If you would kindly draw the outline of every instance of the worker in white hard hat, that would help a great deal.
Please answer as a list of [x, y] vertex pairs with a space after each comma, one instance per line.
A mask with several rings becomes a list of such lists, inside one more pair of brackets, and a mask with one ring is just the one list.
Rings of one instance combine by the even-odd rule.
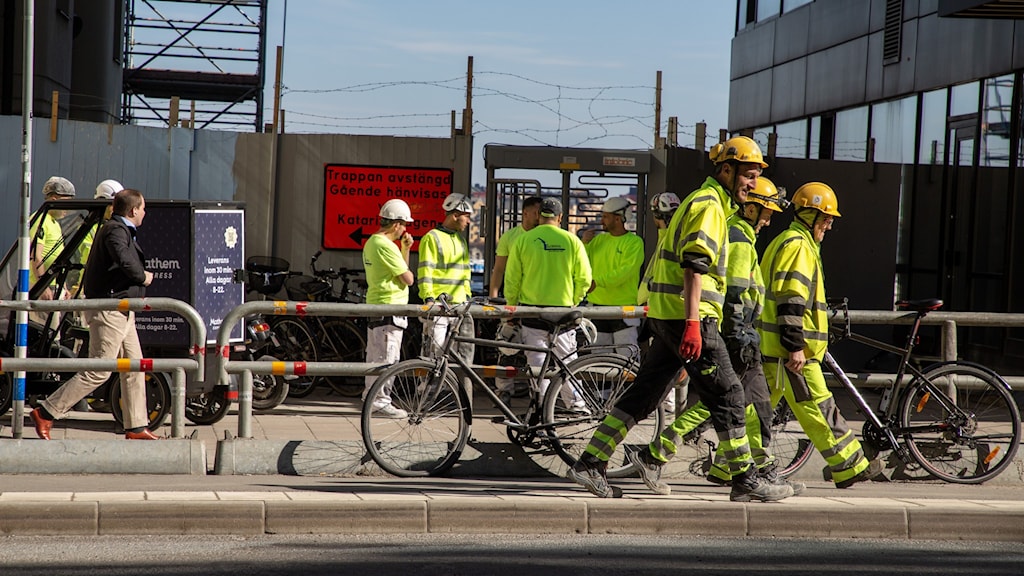
[[[468, 245], [466, 235], [474, 211], [469, 194], [453, 193], [446, 197], [442, 205], [445, 215], [441, 224], [425, 234], [420, 240], [418, 274], [420, 298], [426, 303], [434, 302], [441, 294], [446, 294], [449, 302], [453, 304], [465, 303], [471, 296], [471, 274]], [[455, 318], [443, 316], [421, 318], [423, 326], [422, 355], [434, 357], [441, 353], [448, 327]], [[473, 318], [467, 316], [460, 325], [460, 335], [472, 338], [476, 334]], [[475, 351], [473, 343], [458, 343], [459, 355], [471, 364]]]
[[[399, 199], [392, 199], [384, 203], [379, 212], [380, 228], [367, 241], [363, 249], [362, 256], [368, 288], [366, 298], [367, 304], [409, 304], [409, 287], [414, 283], [414, 276], [409, 267], [410, 250], [414, 240], [405, 227], [414, 221], [407, 203]], [[399, 361], [403, 334], [409, 320], [403, 316], [386, 316], [377, 318], [369, 318], [367, 331], [366, 362], [394, 364]], [[371, 399], [365, 398], [365, 394], [376, 380], [376, 376], [367, 376], [365, 380], [364, 401], [372, 402], [374, 415], [390, 418], [404, 418], [409, 415], [403, 408], [393, 405], [389, 389], [385, 389], [382, 395]]]
[[95, 234], [101, 225], [111, 217], [113, 206], [113, 199], [115, 195], [125, 189], [119, 181], [111, 179], [107, 179], [98, 184], [94, 195], [94, 199], [101, 200], [105, 200], [109, 203], [104, 214], [103, 220], [99, 222], [91, 229], [87, 233], [80, 244], [79, 251], [79, 261], [84, 265], [88, 260], [89, 254], [94, 241]]
[[[626, 223], [630, 221], [633, 211], [633, 204], [624, 197], [611, 197], [602, 206], [601, 224], [603, 233], [596, 235], [585, 244], [593, 276], [592, 284], [587, 299], [593, 305], [602, 306], [635, 307], [637, 303], [640, 274], [644, 259], [644, 243], [640, 237], [626, 228]], [[597, 345], [620, 345], [615, 352], [628, 356], [632, 354], [637, 343], [637, 328], [640, 322], [639, 318], [621, 318], [617, 319], [597, 319], [593, 321], [598, 333]]]

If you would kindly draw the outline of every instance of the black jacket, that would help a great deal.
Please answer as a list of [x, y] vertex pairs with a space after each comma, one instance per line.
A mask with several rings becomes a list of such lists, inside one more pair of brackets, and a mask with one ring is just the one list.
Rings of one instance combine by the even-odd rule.
[[142, 249], [135, 240], [135, 229], [127, 226], [119, 216], [114, 216], [101, 227], [97, 234], [84, 271], [83, 287], [87, 298], [140, 298], [145, 296], [145, 279], [144, 256]]

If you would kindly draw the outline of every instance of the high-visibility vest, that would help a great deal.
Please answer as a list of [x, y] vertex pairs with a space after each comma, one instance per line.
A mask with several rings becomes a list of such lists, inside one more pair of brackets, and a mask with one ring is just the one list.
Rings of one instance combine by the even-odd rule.
[[460, 233], [442, 228], [433, 228], [420, 239], [418, 273], [419, 295], [422, 300], [429, 298], [435, 299], [443, 293], [447, 293], [452, 303], [466, 302], [471, 296], [471, 272], [469, 260], [469, 252], [466, 240]]
[[727, 219], [736, 209], [728, 193], [717, 180], [709, 176], [700, 188], [690, 194], [676, 211], [667, 229], [665, 245], [655, 254], [653, 277], [649, 285], [650, 293], [648, 317], [660, 319], [686, 319], [686, 313], [683, 295], [683, 268], [688, 267], [701, 274], [701, 295], [699, 313], [700, 318], [712, 317], [721, 321], [726, 284], [727, 242]]
[[[798, 222], [793, 222], [769, 244], [762, 259], [762, 273], [766, 284], [764, 308], [758, 326], [761, 337], [761, 351], [768, 357], [788, 358], [790, 352], [806, 349], [808, 358], [821, 360], [826, 352], [828, 343], [829, 315], [825, 293], [820, 247], [806, 227]], [[795, 330], [798, 325], [802, 330]]]

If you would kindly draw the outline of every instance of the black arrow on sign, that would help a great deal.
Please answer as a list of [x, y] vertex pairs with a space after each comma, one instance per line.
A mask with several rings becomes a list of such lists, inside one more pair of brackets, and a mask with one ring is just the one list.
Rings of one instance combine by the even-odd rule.
[[[371, 236], [373, 234], [365, 234], [363, 231], [363, 227], [359, 227], [352, 232], [348, 237], [355, 243], [359, 246], [363, 246], [363, 241]], [[413, 235], [412, 238], [416, 241], [420, 240], [422, 236], [417, 236]]]

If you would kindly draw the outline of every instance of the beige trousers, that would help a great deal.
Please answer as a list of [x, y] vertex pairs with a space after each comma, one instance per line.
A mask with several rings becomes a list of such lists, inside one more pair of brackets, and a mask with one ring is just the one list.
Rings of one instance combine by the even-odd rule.
[[[134, 311], [127, 314], [116, 311], [86, 311], [83, 315], [89, 327], [90, 334], [89, 357], [111, 359], [118, 358], [141, 359], [143, 354], [136, 329]], [[79, 373], [40, 403], [51, 415], [58, 419], [63, 418], [77, 403], [107, 380], [111, 372], [88, 372]], [[142, 372], [127, 372], [119, 374], [123, 404], [124, 429], [147, 427], [148, 423], [145, 377]]]

